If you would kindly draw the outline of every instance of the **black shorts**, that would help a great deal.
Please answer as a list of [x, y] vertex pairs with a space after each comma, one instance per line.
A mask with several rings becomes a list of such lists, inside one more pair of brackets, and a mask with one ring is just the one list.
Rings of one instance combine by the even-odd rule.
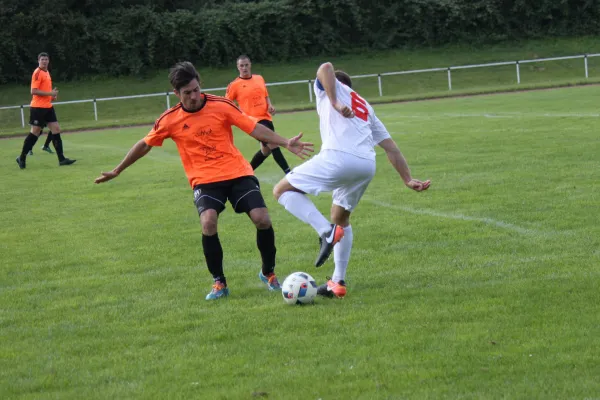
[[55, 112], [54, 107], [46, 108], [42, 108], [30, 107], [30, 117], [29, 124], [34, 126], [43, 127], [50, 123], [57, 122], [57, 117]]
[[228, 199], [236, 213], [247, 213], [256, 208], [267, 208], [260, 191], [259, 182], [255, 176], [244, 176], [236, 179], [197, 185], [193, 188], [194, 192], [194, 201], [199, 215], [204, 211], [208, 209], [213, 209], [220, 213], [225, 209], [226, 202]]
[[[263, 120], [258, 121], [258, 123], [272, 130], [273, 131], [275, 131], [274, 125], [273, 125], [272, 121], [263, 119]], [[261, 141], [262, 144], [267, 145], [267, 142], [263, 142]]]

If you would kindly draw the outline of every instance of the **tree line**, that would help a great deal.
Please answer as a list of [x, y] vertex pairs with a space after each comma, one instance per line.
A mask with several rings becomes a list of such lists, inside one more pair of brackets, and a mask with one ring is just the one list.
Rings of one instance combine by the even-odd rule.
[[506, 40], [543, 37], [591, 35], [600, 33], [600, 2], [596, 0], [268, 0], [205, 0], [198, 2], [178, 0], [0, 0], [0, 83], [29, 81], [38, 52], [50, 52], [54, 79], [74, 79], [92, 74], [115, 75], [142, 75], [147, 71], [167, 67], [180, 60], [189, 60], [201, 66], [217, 66], [228, 64], [240, 54], [244, 53], [261, 62], [287, 61], [308, 56], [331, 56], [367, 49], [390, 49], [408, 46], [432, 46], [453, 43], [491, 43]]

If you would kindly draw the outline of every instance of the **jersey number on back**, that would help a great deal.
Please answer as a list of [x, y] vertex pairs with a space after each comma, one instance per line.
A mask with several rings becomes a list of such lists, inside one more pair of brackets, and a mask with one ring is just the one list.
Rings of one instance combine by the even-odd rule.
[[356, 117], [360, 118], [361, 120], [368, 121], [368, 110], [367, 106], [366, 101], [359, 96], [356, 92], [351, 92], [351, 107]]

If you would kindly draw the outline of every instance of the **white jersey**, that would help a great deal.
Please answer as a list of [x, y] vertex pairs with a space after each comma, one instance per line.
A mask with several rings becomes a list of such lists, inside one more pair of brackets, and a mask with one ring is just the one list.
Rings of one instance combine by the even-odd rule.
[[314, 85], [314, 91], [316, 95], [317, 112], [320, 118], [320, 130], [322, 142], [321, 150], [335, 150], [352, 154], [358, 157], [375, 160], [375, 154], [374, 147], [385, 139], [390, 138], [390, 134], [382, 123], [376, 116], [370, 104], [349, 87], [336, 80], [336, 93], [338, 101], [351, 108], [356, 116], [347, 119], [334, 109], [322, 85], [317, 78]]

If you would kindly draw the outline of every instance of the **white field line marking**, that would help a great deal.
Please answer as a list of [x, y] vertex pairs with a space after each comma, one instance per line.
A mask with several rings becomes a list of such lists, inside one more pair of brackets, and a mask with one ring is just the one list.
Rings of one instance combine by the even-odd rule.
[[[274, 186], [284, 177], [283, 172], [279, 175], [274, 175], [270, 174], [266, 175], [261, 175], [260, 172], [256, 175], [256, 177], [262, 185], [263, 182], [270, 185]], [[261, 188], [261, 193], [263, 193], [264, 198], [265, 194], [262, 187]]]
[[[485, 217], [474, 217], [453, 213], [445, 213], [424, 209], [416, 209], [408, 207], [391, 204], [363, 197], [362, 201], [366, 201], [379, 206], [406, 212], [413, 214], [424, 215], [443, 218], [482, 223], [517, 232], [521, 234], [533, 236], [544, 236], [549, 233], [522, 227], [501, 221]], [[282, 178], [271, 175], [264, 176], [257, 176], [260, 182], [275, 185]], [[550, 232], [550, 234], [555, 234], [558, 232]]]
[[[400, 119], [413, 119], [432, 120], [448, 118], [507, 118], [511, 119], [532, 118], [599, 118], [600, 114], [596, 113], [526, 113], [509, 112], [505, 113], [477, 113], [473, 114], [465, 113], [444, 113], [438, 114], [434, 113], [430, 114], [424, 114], [404, 115], [400, 113], [390, 115], [385, 117]], [[392, 121], [385, 124], [387, 125], [398, 124], [403, 122], [397, 121]]]
[[[517, 232], [521, 234], [535, 236], [544, 236], [548, 233], [532, 229], [522, 227], [501, 221], [485, 217], [474, 217], [453, 213], [444, 213], [426, 209], [416, 209], [408, 207], [395, 205], [371, 199], [363, 198], [363, 200], [379, 206], [392, 209], [419, 215], [424, 215], [443, 218], [482, 223]], [[550, 232], [554, 234], [557, 232]]]

